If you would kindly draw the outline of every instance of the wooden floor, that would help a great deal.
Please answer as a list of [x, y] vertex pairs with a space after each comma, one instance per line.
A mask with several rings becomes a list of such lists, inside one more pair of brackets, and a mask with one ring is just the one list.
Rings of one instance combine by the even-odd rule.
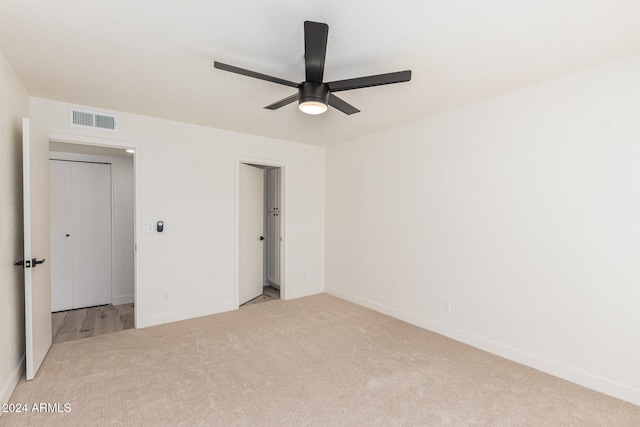
[[134, 327], [134, 322], [133, 303], [115, 306], [107, 305], [71, 310], [52, 313], [52, 328], [53, 344], [57, 343], [69, 341], [130, 329]]

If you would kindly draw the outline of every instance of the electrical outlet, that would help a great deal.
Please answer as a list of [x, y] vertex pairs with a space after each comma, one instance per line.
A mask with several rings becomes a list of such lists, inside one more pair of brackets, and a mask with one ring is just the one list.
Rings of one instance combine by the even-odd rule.
[[450, 300], [446, 299], [443, 299], [442, 307], [443, 311], [448, 312], [452, 311], [451, 310], [451, 305]]
[[167, 301], [171, 299], [170, 292], [166, 290], [164, 292], [164, 300]]

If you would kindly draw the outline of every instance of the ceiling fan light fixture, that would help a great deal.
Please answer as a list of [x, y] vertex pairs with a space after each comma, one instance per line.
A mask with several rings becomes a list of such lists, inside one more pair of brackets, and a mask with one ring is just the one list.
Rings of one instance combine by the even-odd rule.
[[327, 111], [330, 91], [329, 90], [328, 85], [316, 82], [304, 82], [299, 85], [299, 109], [306, 114], [316, 115], [321, 114]]
[[301, 100], [299, 104], [299, 110], [307, 114], [314, 115], [322, 114], [327, 111], [328, 107], [325, 103], [313, 100], [305, 101]]

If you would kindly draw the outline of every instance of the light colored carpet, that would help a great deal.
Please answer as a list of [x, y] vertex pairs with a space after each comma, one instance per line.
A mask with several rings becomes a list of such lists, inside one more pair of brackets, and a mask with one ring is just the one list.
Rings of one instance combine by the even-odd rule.
[[324, 294], [290, 301], [275, 300], [269, 303], [249, 305], [241, 310], [139, 330], [130, 330], [53, 345], [35, 381], [20, 382], [10, 401], [16, 403], [70, 403], [70, 413], [4, 413], [0, 418], [0, 425], [71, 425], [94, 426], [98, 425], [271, 426], [400, 426], [482, 425], [493, 426], [640, 426], [640, 408], [517, 364], [328, 295]]

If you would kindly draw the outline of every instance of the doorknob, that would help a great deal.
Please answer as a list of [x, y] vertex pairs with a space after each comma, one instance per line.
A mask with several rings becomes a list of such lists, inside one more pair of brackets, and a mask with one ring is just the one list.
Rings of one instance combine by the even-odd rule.
[[35, 268], [37, 265], [42, 264], [46, 261], [45, 259], [39, 260], [35, 258], [34, 258], [30, 260], [23, 260], [19, 261], [14, 264], [16, 266], [23, 266], [26, 268]]
[[265, 238], [264, 236], [260, 236], [260, 238], [258, 238], [262, 241], [266, 239]]

